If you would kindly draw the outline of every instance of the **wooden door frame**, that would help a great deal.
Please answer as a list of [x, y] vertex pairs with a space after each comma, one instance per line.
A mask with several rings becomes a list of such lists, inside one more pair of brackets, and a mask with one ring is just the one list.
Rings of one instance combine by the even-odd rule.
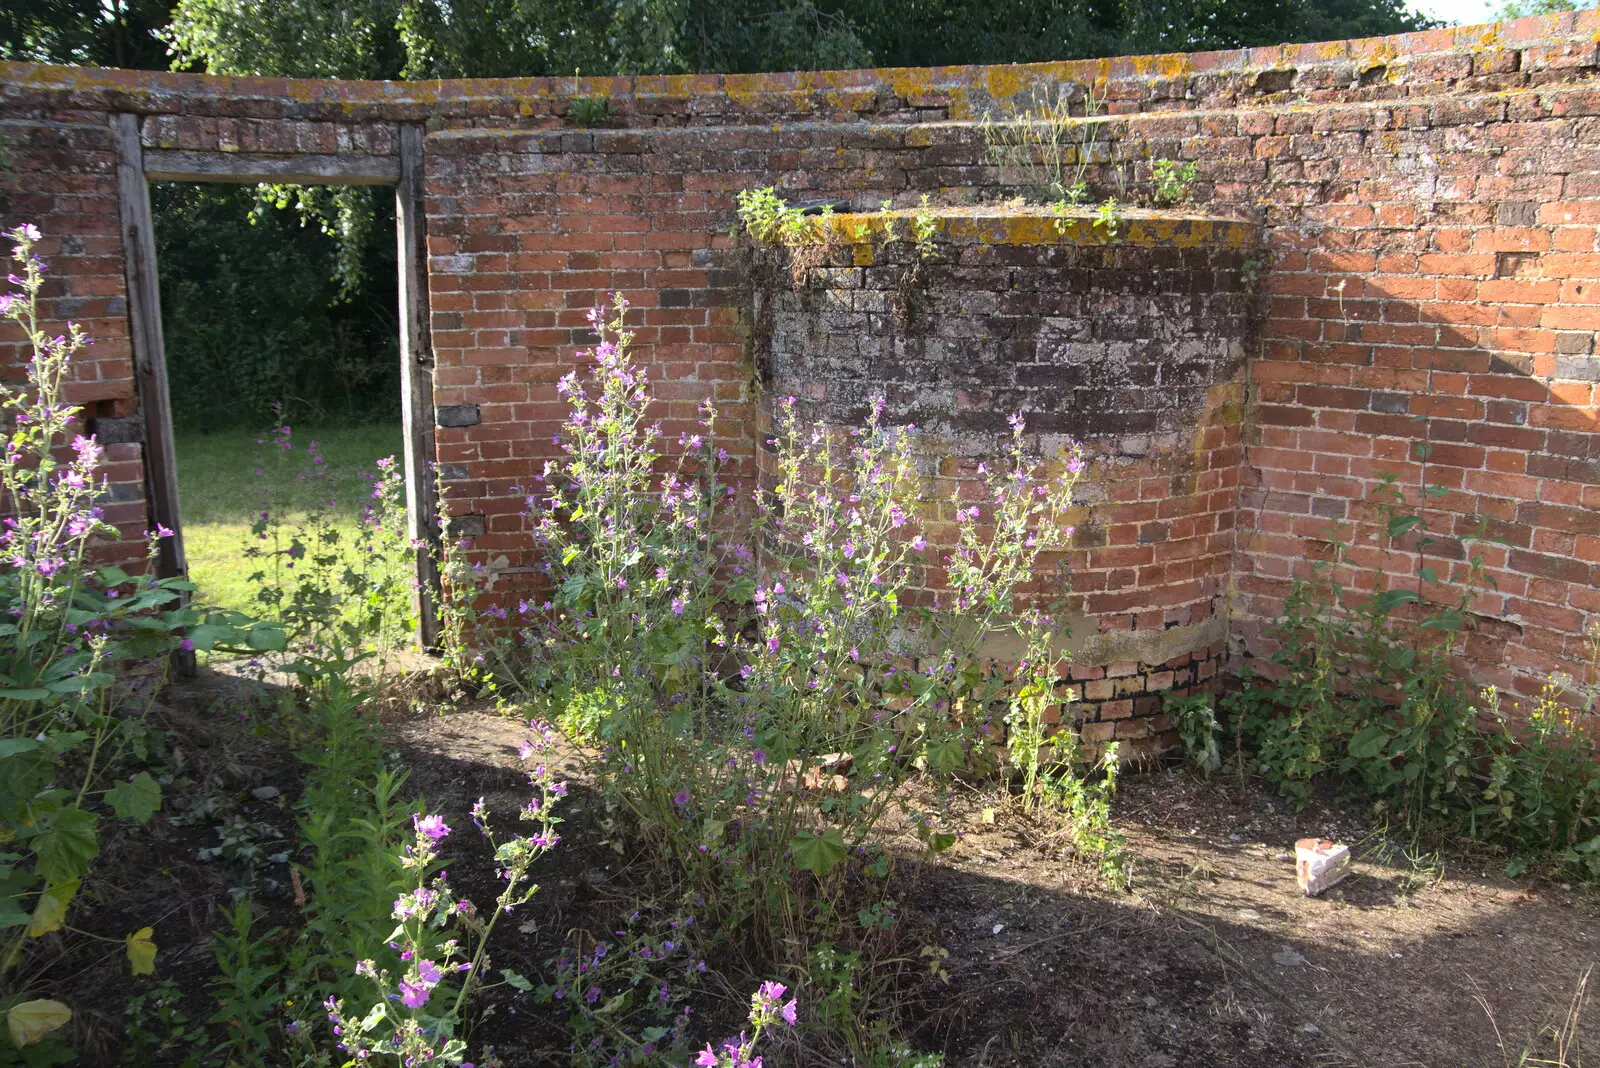
[[433, 360], [429, 335], [423, 171], [423, 128], [416, 124], [401, 124], [396, 155], [322, 155], [144, 149], [137, 114], [120, 113], [110, 116], [117, 155], [119, 202], [136, 389], [142, 422], [148, 508], [152, 525], [164, 525], [174, 532], [159, 545], [156, 565], [162, 578], [187, 575], [149, 187], [149, 181], [379, 185], [396, 189], [402, 410], [408, 534], [416, 550], [416, 601], [419, 644], [430, 650], [438, 646], [440, 585], [436, 562], [439, 538], [434, 470]]

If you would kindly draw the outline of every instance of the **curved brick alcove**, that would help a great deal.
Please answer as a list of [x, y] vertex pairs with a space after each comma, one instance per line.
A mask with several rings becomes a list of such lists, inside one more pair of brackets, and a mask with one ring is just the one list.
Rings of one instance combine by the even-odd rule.
[[[1053, 457], [1070, 441], [1083, 445], [1091, 467], [1076, 492], [1066, 627], [1074, 667], [1062, 695], [1079, 709], [1086, 741], [1127, 740], [1135, 751], [1154, 749], [1168, 728], [1159, 694], [1205, 684], [1221, 667], [1226, 641], [1225, 599], [1232, 547], [1256, 234], [1249, 223], [1176, 213], [1137, 212], [1107, 226], [1089, 208], [1064, 215], [1041, 208], [938, 208], [931, 243], [913, 241], [914, 210], [818, 218], [819, 245], [758, 252], [769, 269], [755, 271], [751, 310], [764, 431], [782, 397], [796, 396], [802, 418], [842, 427], [860, 425], [873, 395], [884, 396], [888, 422], [916, 425], [935, 499], [944, 503], [1009, 434], [1008, 415], [1021, 411], [1037, 450]], [[949, 515], [937, 513], [929, 537], [950, 536]]]

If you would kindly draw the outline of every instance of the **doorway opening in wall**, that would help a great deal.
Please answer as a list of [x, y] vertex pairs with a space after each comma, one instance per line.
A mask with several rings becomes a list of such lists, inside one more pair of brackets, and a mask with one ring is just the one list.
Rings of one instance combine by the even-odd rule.
[[281, 622], [297, 642], [326, 647], [333, 640], [382, 653], [404, 646], [414, 628], [410, 550], [404, 527], [396, 246], [391, 190], [371, 187], [304, 187], [287, 197], [303, 200], [303, 210], [254, 185], [152, 181], [150, 191], [185, 560], [199, 602]]
[[156, 565], [163, 574], [188, 576], [198, 603], [283, 625], [295, 656], [390, 658], [417, 645], [436, 646], [435, 511], [432, 492], [432, 374], [425, 325], [420, 128], [400, 127], [395, 155], [315, 156], [144, 149], [135, 116], [118, 116], [119, 178], [132, 332], [151, 519], [172, 532], [160, 542]]

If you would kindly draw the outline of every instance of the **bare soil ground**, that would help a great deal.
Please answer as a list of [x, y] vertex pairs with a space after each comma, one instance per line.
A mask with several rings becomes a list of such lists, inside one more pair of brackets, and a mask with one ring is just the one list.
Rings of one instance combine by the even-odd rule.
[[[909, 834], [889, 840], [899, 858], [893, 879], [913, 957], [920, 943], [944, 948], [947, 981], [924, 975], [902, 992], [917, 1047], [945, 1052], [949, 1066], [1051, 1066], [1260, 1066], [1506, 1068], [1525, 1051], [1548, 1059], [1576, 984], [1600, 953], [1600, 905], [1592, 891], [1500, 874], [1504, 862], [1463, 853], [1408, 860], [1353, 811], [1324, 803], [1297, 815], [1256, 785], [1161, 770], [1124, 777], [1114, 808], [1132, 872], [1128, 890], [1108, 887], [1050, 825], [1014, 812], [988, 787], [957, 789], [949, 814], [963, 834], [954, 848], [930, 859]], [[214, 940], [246, 868], [263, 930], [296, 924], [284, 862], [200, 860], [225, 823], [276, 826], [284, 841], [259, 841], [262, 854], [291, 848], [299, 772], [288, 750], [229, 727], [238, 684], [204, 672], [168, 710], [169, 737], [182, 740], [168, 807], [142, 832], [111, 839], [84, 889], [77, 929], [38, 940], [23, 968], [46, 979], [40, 993], [80, 1006], [74, 1034], [85, 1064], [121, 1063], [124, 1004], [132, 991], [119, 943], [127, 932], [152, 923], [160, 949], [157, 975], [177, 978], [190, 1021], [215, 1009], [204, 984], [215, 973]], [[604, 930], [637, 883], [628, 858], [601, 844], [600, 800], [570, 760], [564, 840], [534, 874], [543, 887], [518, 927], [504, 931], [496, 963], [536, 978], [573, 928]], [[397, 717], [390, 726], [396, 761], [410, 769], [408, 787], [462, 829], [474, 800], [508, 814], [527, 799], [516, 751], [522, 724], [487, 711]], [[563, 1029], [531, 995], [500, 986], [473, 1043], [492, 1042], [509, 1068], [568, 1063]], [[1356, 874], [1322, 898], [1306, 899], [1294, 885], [1293, 841], [1308, 834], [1333, 837], [1357, 848]], [[483, 904], [496, 892], [492, 866], [481, 857], [451, 864], [452, 882]], [[841, 1063], [795, 1045], [775, 1050], [774, 1062]], [[738, 1020], [739, 1005], [703, 1007], [704, 1025]], [[214, 819], [194, 810], [209, 797], [227, 802]], [[1578, 1037], [1600, 1042], [1587, 1021]]]
[[[1524, 1049], [1548, 1057], [1578, 980], [1600, 955], [1600, 912], [1592, 895], [1566, 886], [1498, 875], [1500, 861], [1464, 856], [1408, 859], [1351, 811], [1322, 804], [1298, 815], [1254, 785], [1202, 782], [1184, 771], [1125, 776], [1114, 809], [1132, 867], [1129, 891], [1111, 889], [1028, 817], [1007, 814], [996, 795], [974, 789], [952, 807], [963, 833], [958, 846], [932, 859], [911, 852], [900, 863], [905, 902], [940, 936], [949, 982], [931, 993], [917, 1035], [920, 1048], [946, 1051], [951, 1066], [1354, 1066], [1453, 1068], [1513, 1064]], [[512, 766], [519, 725], [488, 712], [464, 712], [398, 724], [395, 732], [418, 786], [447, 808], [467, 804], [494, 784], [496, 766]], [[1328, 836], [1357, 846], [1356, 874], [1320, 898], [1305, 898], [1294, 882], [1293, 841], [1308, 835]], [[611, 857], [574, 850], [539, 905], [557, 926], [611, 875]], [[1579, 1036], [1600, 1040], [1587, 1023]]]

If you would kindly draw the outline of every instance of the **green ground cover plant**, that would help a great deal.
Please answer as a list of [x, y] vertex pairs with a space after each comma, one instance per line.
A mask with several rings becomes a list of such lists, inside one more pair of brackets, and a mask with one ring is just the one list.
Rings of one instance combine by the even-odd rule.
[[[1329, 556], [1313, 565], [1309, 577], [1295, 582], [1281, 617], [1268, 632], [1278, 646], [1261, 673], [1247, 672], [1241, 688], [1220, 701], [1238, 743], [1238, 757], [1298, 807], [1305, 807], [1318, 783], [1330, 783], [1413, 835], [1455, 835], [1500, 851], [1512, 876], [1535, 864], [1557, 865], [1592, 877], [1600, 873], [1600, 770], [1591, 723], [1600, 694], [1600, 626], [1591, 626], [1587, 678], [1553, 677], [1532, 700], [1511, 702], [1492, 689], [1480, 690], [1455, 672], [1450, 655], [1472, 626], [1474, 604], [1491, 585], [1479, 547], [1491, 540], [1480, 529], [1448, 540], [1430, 532], [1422, 505], [1445, 492], [1431, 485], [1413, 500], [1393, 476], [1384, 476], [1371, 496], [1381, 560], [1368, 585], [1348, 585], [1349, 533], [1333, 531]], [[1190, 757], [1210, 772], [1220, 767], [1217, 722], [1207, 698], [1169, 701]]]

